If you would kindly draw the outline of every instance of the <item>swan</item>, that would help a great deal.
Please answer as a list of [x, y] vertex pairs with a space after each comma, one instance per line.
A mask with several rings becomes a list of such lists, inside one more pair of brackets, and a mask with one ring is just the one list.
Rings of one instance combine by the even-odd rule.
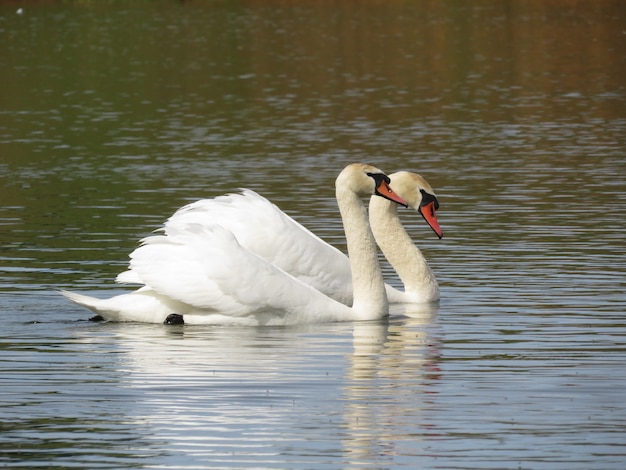
[[370, 165], [350, 164], [342, 170], [335, 182], [336, 197], [345, 232], [353, 279], [354, 301], [351, 307], [342, 304], [294, 277], [241, 245], [233, 233], [218, 223], [213, 224], [183, 223], [167, 227], [165, 234], [148, 236], [131, 254], [130, 269], [144, 285], [135, 291], [106, 299], [99, 299], [72, 292], [61, 291], [68, 299], [93, 311], [109, 321], [135, 321], [153, 323], [166, 323], [171, 314], [184, 318], [184, 324], [199, 324], [281, 325], [338, 321], [374, 320], [388, 315], [388, 302], [376, 250], [365, 207], [360, 198], [375, 194], [406, 206], [406, 202], [389, 187], [389, 179], [381, 170]]
[[[349, 305], [353, 302], [352, 279], [349, 258], [339, 250], [321, 239], [282, 211], [267, 199], [248, 188], [239, 193], [196, 201], [181, 208], [168, 219], [164, 226], [165, 233], [178, 230], [183, 226], [191, 223], [205, 225], [217, 220], [235, 236], [241, 245], [276, 266], [337, 301]], [[414, 245], [399, 219], [396, 204], [374, 195], [370, 198], [369, 219], [376, 241], [391, 265], [395, 268], [404, 284], [404, 292], [386, 284], [388, 299], [390, 303], [425, 303], [439, 300], [439, 289], [437, 281], [421, 251]], [[440, 239], [443, 235], [436, 217], [438, 200], [430, 184], [417, 173], [401, 171], [390, 175], [391, 185], [395, 192], [408, 202], [409, 206], [420, 213]], [[121, 283], [144, 284], [136, 271], [130, 270], [119, 274], [116, 281]]]
[[[404, 292], [387, 285], [388, 300], [392, 303], [419, 303], [432, 302], [439, 299], [439, 288], [436, 278], [419, 248], [414, 244], [399, 219], [397, 208], [385, 203], [381, 198], [370, 198], [369, 215], [370, 225], [377, 243], [382, 252], [399, 276], [405, 287]], [[436, 211], [439, 207], [439, 202], [432, 188], [425, 179], [418, 174], [405, 171], [401, 171], [389, 175], [392, 188], [409, 203], [409, 207], [417, 210], [440, 239], [443, 235], [436, 217]]]

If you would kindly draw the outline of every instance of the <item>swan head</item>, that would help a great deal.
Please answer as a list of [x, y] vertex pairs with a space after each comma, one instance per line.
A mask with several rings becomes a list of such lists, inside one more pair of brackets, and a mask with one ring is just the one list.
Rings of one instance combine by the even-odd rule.
[[436, 212], [439, 207], [439, 203], [434, 191], [428, 182], [421, 176], [415, 173], [405, 171], [401, 171], [389, 175], [391, 181], [391, 185], [397, 193], [408, 202], [408, 206], [418, 211], [439, 238], [441, 239], [443, 234], [436, 217]]
[[384, 198], [408, 208], [408, 203], [393, 190], [390, 186], [390, 178], [381, 170], [371, 165], [355, 163], [344, 168], [337, 178], [335, 184], [337, 191], [350, 191], [361, 197], [376, 195]]

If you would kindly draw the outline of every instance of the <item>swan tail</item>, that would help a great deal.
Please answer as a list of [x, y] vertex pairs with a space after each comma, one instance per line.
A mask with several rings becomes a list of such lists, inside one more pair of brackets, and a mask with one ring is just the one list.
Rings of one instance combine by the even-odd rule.
[[131, 293], [118, 295], [107, 299], [102, 299], [64, 290], [59, 292], [71, 301], [92, 311], [108, 321], [137, 321], [149, 323], [162, 323], [170, 313], [184, 314], [189, 310], [185, 305], [170, 299], [165, 298], [145, 287]]
[[69, 300], [77, 304], [87, 308], [92, 311], [96, 313], [100, 313], [100, 305], [102, 300], [97, 298], [69, 291], [61, 290], [60, 293]]
[[[90, 310], [108, 321], [128, 321], [124, 317], [123, 312], [118, 308], [115, 305], [110, 299], [101, 299], [69, 291], [61, 290], [60, 293], [71, 301]], [[134, 320], [131, 317], [130, 320]]]

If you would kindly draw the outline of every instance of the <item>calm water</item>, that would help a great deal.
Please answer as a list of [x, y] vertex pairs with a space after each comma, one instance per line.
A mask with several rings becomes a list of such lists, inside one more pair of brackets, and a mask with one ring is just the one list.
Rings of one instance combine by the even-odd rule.
[[[626, 4], [620, 1], [492, 2], [116, 2], [48, 2], [0, 4], [0, 313], [4, 328], [0, 344], [0, 466], [38, 468], [259, 468], [618, 469], [626, 458], [626, 178]], [[55, 290], [66, 288], [106, 297], [123, 291], [112, 280], [125, 267], [128, 253], [178, 207], [192, 200], [249, 187], [261, 192], [328, 241], [345, 248], [333, 197], [333, 179], [351, 161], [371, 162], [390, 172], [403, 169], [421, 172], [438, 192], [444, 239], [438, 241], [418, 215], [404, 211], [405, 225], [427, 256], [440, 282], [442, 298], [438, 306], [394, 310], [388, 322], [284, 328], [233, 328], [90, 323], [89, 312], [66, 302]], [[386, 277], [397, 284], [395, 274], [385, 266]]]

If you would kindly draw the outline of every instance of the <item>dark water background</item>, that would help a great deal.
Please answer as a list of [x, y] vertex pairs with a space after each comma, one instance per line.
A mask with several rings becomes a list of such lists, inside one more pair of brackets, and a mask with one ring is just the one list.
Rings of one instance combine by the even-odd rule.
[[[621, 469], [626, 458], [626, 241], [626, 3], [619, 1], [489, 1], [415, 1], [0, 2], [0, 319], [0, 466], [35, 468], [431, 468]], [[190, 201], [248, 187], [259, 191], [322, 237], [345, 249], [333, 196], [333, 179], [343, 166], [354, 161], [370, 162], [389, 172], [403, 169], [421, 172], [438, 192], [444, 240], [437, 240], [416, 213], [404, 212], [405, 225], [427, 256], [441, 284], [442, 302], [430, 308], [394, 309], [389, 321], [372, 324], [336, 324], [288, 328], [166, 327], [159, 325], [89, 323], [89, 313], [65, 301], [55, 291], [64, 287], [106, 297], [123, 291], [112, 280], [125, 267], [128, 253], [178, 207]], [[386, 277], [399, 282], [387, 266]]]

